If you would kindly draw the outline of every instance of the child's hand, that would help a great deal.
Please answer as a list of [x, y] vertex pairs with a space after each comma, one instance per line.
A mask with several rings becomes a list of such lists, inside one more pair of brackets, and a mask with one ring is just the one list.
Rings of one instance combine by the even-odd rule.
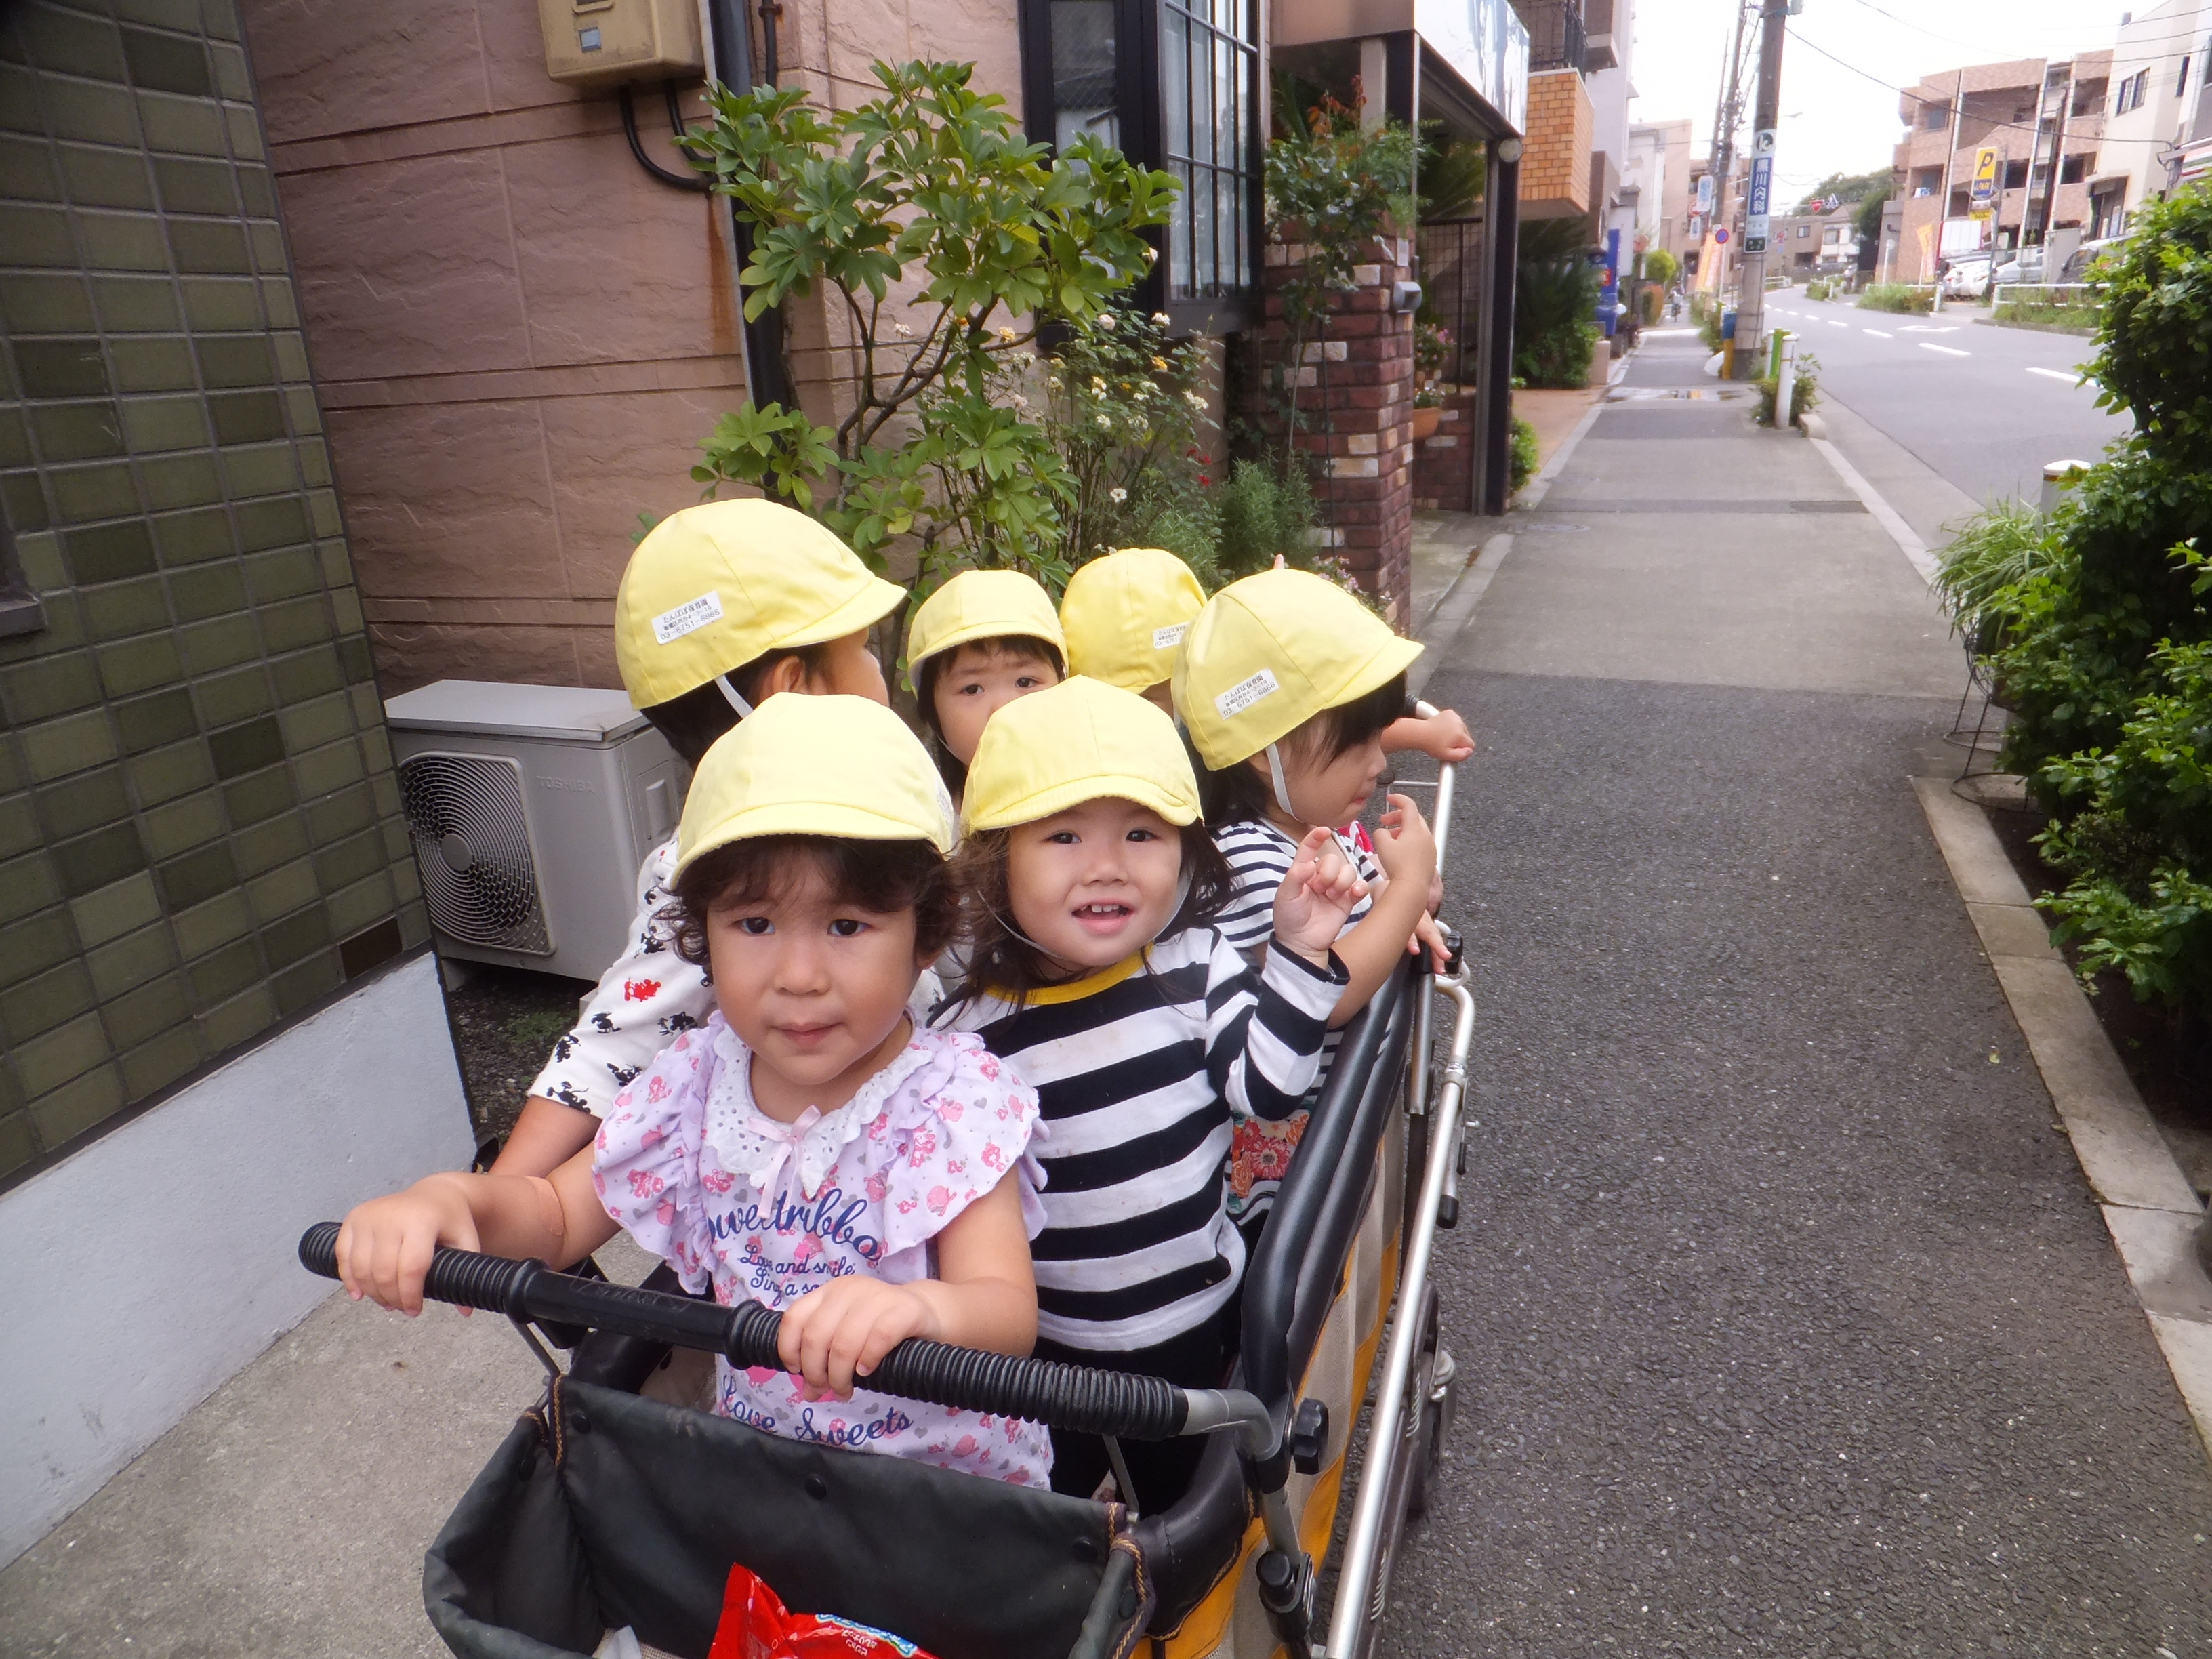
[[836, 1278], [806, 1294], [784, 1313], [779, 1337], [779, 1354], [787, 1368], [804, 1379], [811, 1399], [850, 1399], [857, 1380], [867, 1376], [894, 1346], [913, 1336], [942, 1340], [935, 1308], [927, 1297], [910, 1288], [856, 1274]]
[[1411, 749], [1428, 755], [1441, 763], [1456, 763], [1469, 758], [1475, 750], [1475, 742], [1465, 720], [1455, 710], [1445, 709], [1428, 717], [1406, 717], [1395, 721], [1385, 731], [1383, 746], [1389, 753]]
[[1449, 951], [1442, 930], [1432, 913], [1425, 913], [1416, 926], [1413, 933], [1407, 942], [1407, 953], [1418, 955], [1425, 948], [1431, 957], [1431, 971], [1441, 975], [1447, 969]]
[[1273, 908], [1273, 939], [1316, 964], [1325, 964], [1331, 948], [1352, 910], [1369, 889], [1339, 849], [1332, 830], [1316, 827], [1304, 836], [1275, 897]]
[[1439, 896], [1431, 891], [1437, 873], [1437, 849], [1432, 832], [1410, 798], [1394, 793], [1388, 797], [1389, 807], [1379, 818], [1374, 838], [1376, 859], [1390, 884], [1404, 881], [1413, 884], [1431, 897]]
[[474, 1251], [479, 1248], [478, 1231], [466, 1194], [453, 1176], [434, 1174], [400, 1193], [358, 1205], [345, 1218], [336, 1243], [336, 1259], [341, 1282], [354, 1300], [367, 1296], [379, 1304], [415, 1316], [422, 1311], [423, 1282], [435, 1249], [441, 1245]]

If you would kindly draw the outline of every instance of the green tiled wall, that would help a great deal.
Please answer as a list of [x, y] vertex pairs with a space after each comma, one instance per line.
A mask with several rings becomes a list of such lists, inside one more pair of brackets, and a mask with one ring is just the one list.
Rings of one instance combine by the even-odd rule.
[[45, 605], [44, 630], [0, 642], [0, 1180], [428, 937], [312, 384], [246, 56], [232, 0], [35, 1], [0, 6], [0, 495], [25, 576]]

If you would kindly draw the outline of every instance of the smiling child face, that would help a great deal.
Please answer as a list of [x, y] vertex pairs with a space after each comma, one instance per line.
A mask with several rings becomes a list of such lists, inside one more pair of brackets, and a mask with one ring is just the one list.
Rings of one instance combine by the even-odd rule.
[[1011, 831], [1007, 856], [1008, 900], [1018, 927], [1064, 970], [1078, 973], [1112, 966], [1152, 942], [1171, 921], [1176, 906], [1182, 865], [1181, 832], [1155, 812], [1127, 799], [1104, 799], [1085, 803]]

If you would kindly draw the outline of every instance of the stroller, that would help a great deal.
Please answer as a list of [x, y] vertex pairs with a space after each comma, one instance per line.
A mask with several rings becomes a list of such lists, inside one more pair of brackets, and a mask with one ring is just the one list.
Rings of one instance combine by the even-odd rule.
[[[1152, 1378], [908, 1340], [868, 1377], [872, 1391], [1104, 1435], [1117, 1462], [1119, 1440], [1211, 1436], [1188, 1491], [1154, 1515], [829, 1445], [784, 1439], [636, 1392], [674, 1346], [724, 1354], [734, 1366], [776, 1366], [779, 1316], [751, 1302], [729, 1307], [463, 1251], [438, 1251], [425, 1296], [509, 1316], [550, 1373], [545, 1399], [521, 1418], [427, 1552], [423, 1595], [434, 1627], [463, 1659], [582, 1659], [622, 1627], [667, 1655], [705, 1659], [732, 1565], [742, 1562], [790, 1605], [891, 1632], [944, 1659], [1352, 1659], [1372, 1652], [1387, 1604], [1391, 1561], [1407, 1517], [1421, 1514], [1454, 1411], [1453, 1379], [1428, 1271], [1437, 1230], [1455, 1224], [1462, 1107], [1474, 1012], [1455, 940], [1445, 974], [1411, 956], [1350, 1026], [1247, 1270], [1237, 1367], [1220, 1389], [1186, 1389]], [[1325, 1642], [1313, 1621], [1369, 1382], [1374, 1399]], [[319, 1224], [300, 1242], [303, 1265], [334, 1277], [337, 1224]], [[1449, 1049], [1432, 1079], [1431, 1019], [1439, 1005], [1452, 1009]], [[566, 1345], [589, 1329], [565, 1375], [530, 1328], [533, 1322]], [[1436, 839], [1445, 845], [1455, 783], [1448, 766], [1437, 782]]]

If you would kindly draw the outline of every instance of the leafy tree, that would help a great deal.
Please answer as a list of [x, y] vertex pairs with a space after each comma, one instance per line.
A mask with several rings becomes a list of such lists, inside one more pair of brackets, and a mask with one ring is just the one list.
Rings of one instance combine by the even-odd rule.
[[1648, 249], [1641, 258], [1643, 277], [1663, 289], [1672, 283], [1680, 270], [1680, 264], [1674, 255], [1663, 248]]
[[1859, 174], [1833, 173], [1815, 185], [1794, 210], [1800, 215], [1814, 212], [1813, 204], [1833, 197], [1845, 204], [1862, 203], [1878, 190], [1886, 195], [1892, 183], [1892, 170], [1886, 167]]
[[1880, 235], [1883, 210], [1893, 190], [1893, 183], [1887, 179], [1881, 185], [1861, 200], [1858, 211], [1854, 219], [1854, 231], [1863, 242], [1870, 243]]
[[850, 350], [850, 398], [825, 425], [799, 409], [748, 402], [719, 421], [692, 475], [711, 493], [725, 482], [755, 485], [815, 514], [873, 563], [901, 536], [919, 539], [925, 570], [950, 564], [1012, 565], [1059, 574], [1064, 514], [1078, 487], [1043, 427], [996, 395], [1006, 374], [1029, 360], [1042, 325], [1090, 323], [1145, 271], [1154, 254], [1142, 233], [1167, 221], [1176, 185], [1086, 135], [1053, 159], [1046, 146], [1024, 139], [999, 97], [971, 89], [972, 64], [872, 64], [882, 93], [853, 108], [823, 114], [799, 88], [708, 88], [713, 124], [684, 139], [691, 162], [751, 230], [752, 253], [740, 276], [748, 319], [796, 297], [825, 295], [834, 343]]
[[1535, 387], [1575, 387], [1586, 383], [1591, 351], [1600, 331], [1593, 317], [1601, 283], [1589, 263], [1588, 222], [1577, 217], [1524, 221], [1520, 227], [1515, 302], [1513, 368], [1515, 377]]

